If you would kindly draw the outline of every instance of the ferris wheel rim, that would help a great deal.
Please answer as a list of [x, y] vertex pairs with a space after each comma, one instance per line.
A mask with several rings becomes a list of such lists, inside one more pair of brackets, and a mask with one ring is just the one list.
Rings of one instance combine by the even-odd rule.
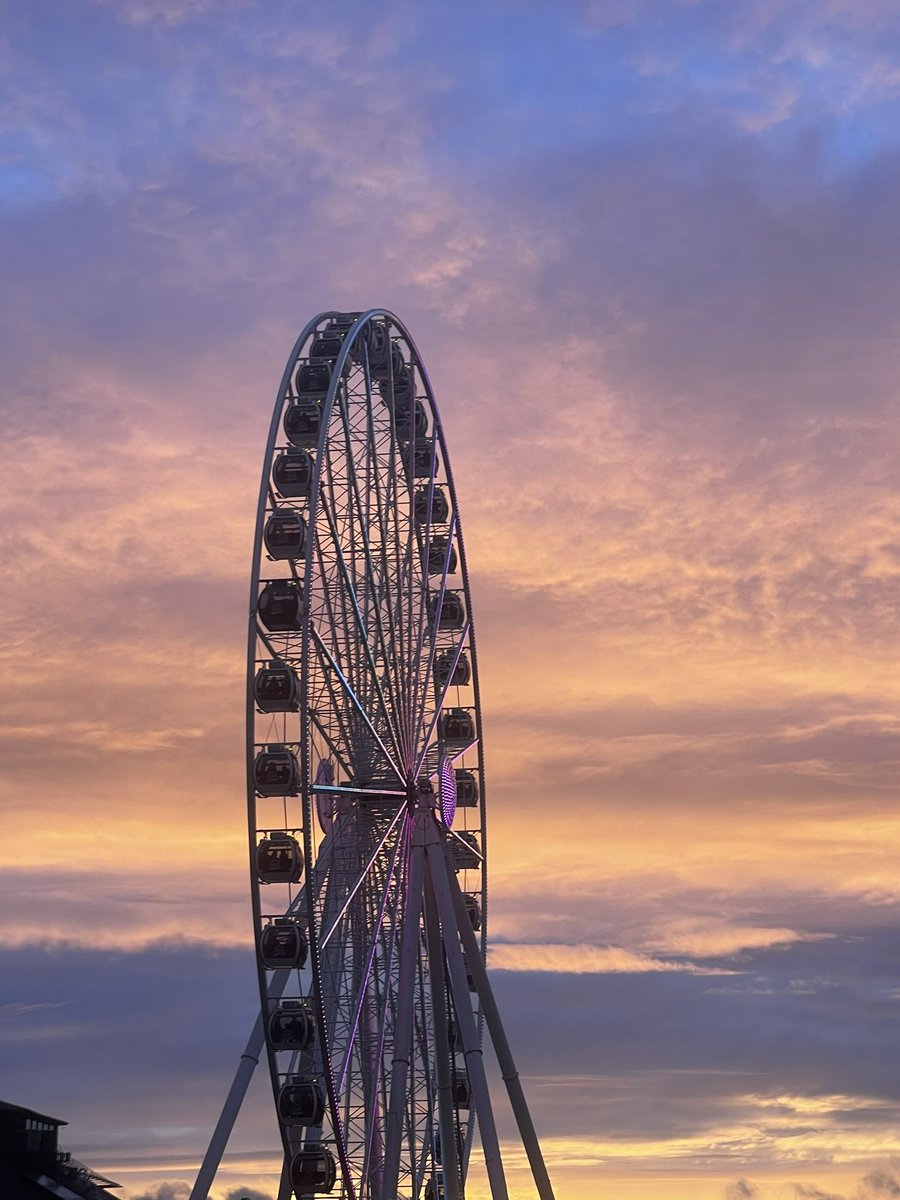
[[[340, 351], [335, 359], [328, 390], [322, 404], [321, 425], [309, 495], [303, 581], [308, 585], [314, 575], [323, 466], [335, 400], [345, 380], [345, 369], [357, 339], [371, 321], [381, 321], [399, 331], [422, 382], [433, 423], [432, 445], [440, 448], [445, 476], [440, 482], [449, 494], [453, 518], [449, 543], [458, 546], [460, 589], [466, 600], [467, 623], [458, 641], [457, 660], [464, 647], [470, 655], [472, 696], [480, 733], [481, 721], [476, 648], [471, 612], [469, 576], [458, 512], [455, 484], [434, 392], [417, 347], [404, 324], [388, 309], [374, 308], [359, 314], [345, 333]], [[324, 322], [346, 315], [328, 310], [309, 322], [298, 337], [283, 373], [266, 446], [257, 516], [251, 586], [247, 724], [248, 809], [252, 874], [256, 849], [256, 795], [251, 781], [254, 756], [257, 747], [253, 687], [257, 664], [258, 604], [265, 514], [275, 503], [270, 481], [277, 438], [294, 374], [304, 346]], [[311, 852], [316, 790], [311, 759], [312, 738], [308, 702], [311, 655], [310, 644], [318, 635], [308, 613], [303, 622], [300, 671], [300, 745], [304, 841], [309, 871], [313, 866]], [[320, 957], [341, 919], [339, 914], [328, 932], [318, 929], [313, 888], [305, 884], [309, 961], [321, 1030], [326, 1031]], [[326, 1079], [333, 1137], [340, 1157], [347, 1197], [354, 1195], [333, 1073], [330, 1048], [322, 1048], [328, 1071]], [[437, 707], [425, 743], [404, 780], [402, 763], [393, 763], [398, 785], [393, 791], [398, 801], [389, 831], [401, 820], [409, 805], [409, 794], [423, 765], [440, 711]], [[483, 795], [484, 762], [480, 735], [475, 749], [482, 792], [479, 803], [482, 866], [479, 889], [482, 909], [481, 958], [485, 955], [486, 887], [486, 818]], [[255, 927], [258, 931], [262, 917], [258, 884], [251, 887]], [[274, 1086], [279, 1067], [267, 1035], [267, 1049]], [[269, 1000], [264, 969], [258, 962], [263, 1006]], [[432, 637], [427, 673], [430, 677], [437, 637]], [[438, 608], [443, 599], [447, 573], [445, 558]], [[435, 485], [433, 474], [429, 483], [429, 506]], [[474, 1113], [466, 1126], [470, 1137], [474, 1123]], [[393, 759], [386, 746], [382, 746], [387, 762]], [[374, 719], [369, 720], [370, 731], [377, 736]], [[443, 707], [450, 684], [446, 685], [441, 701]], [[367, 386], [371, 387], [371, 377], [366, 367]], [[354, 901], [351, 893], [345, 908]]]

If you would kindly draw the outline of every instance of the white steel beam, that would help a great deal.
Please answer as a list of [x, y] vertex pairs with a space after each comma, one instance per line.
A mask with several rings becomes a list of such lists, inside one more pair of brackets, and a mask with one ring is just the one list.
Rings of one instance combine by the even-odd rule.
[[449, 847], [445, 852], [446, 873], [457, 924], [460, 932], [467, 962], [480, 999], [485, 1018], [523, 1144], [527, 1154], [540, 1200], [554, 1200], [554, 1194], [535, 1130], [493, 992], [465, 906], [459, 883], [449, 864]]
[[485, 1071], [482, 1049], [472, 1008], [466, 974], [466, 967], [460, 942], [459, 922], [454, 909], [449, 880], [450, 869], [433, 815], [429, 824], [426, 848], [428, 875], [433, 885], [441, 924], [444, 946], [468, 1075], [475, 1102], [478, 1124], [491, 1193], [492, 1200], [510, 1200], [504, 1172]]

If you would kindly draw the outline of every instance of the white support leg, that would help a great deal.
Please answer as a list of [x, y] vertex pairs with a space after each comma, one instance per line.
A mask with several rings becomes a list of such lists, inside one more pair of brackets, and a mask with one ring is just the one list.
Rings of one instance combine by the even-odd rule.
[[290, 1177], [290, 1159], [286, 1156], [283, 1162], [280, 1180], [277, 1200], [293, 1200], [293, 1192]]
[[451, 895], [448, 875], [449, 869], [437, 828], [432, 819], [427, 842], [427, 870], [435, 892], [447, 961], [468, 1074], [475, 1101], [480, 1135], [491, 1192], [492, 1200], [510, 1200], [502, 1162], [484, 1066], [483, 1056], [471, 1003], [466, 974], [466, 967], [460, 943], [460, 933]]
[[447, 873], [452, 901], [469, 969], [475, 982], [488, 1028], [523, 1144], [527, 1154], [540, 1200], [555, 1200], [552, 1187], [518, 1074], [476, 938], [467, 914], [459, 882], [451, 868], [445, 851], [445, 859], [448, 863]]
[[[250, 1036], [239, 1062], [237, 1070], [190, 1195], [189, 1200], [206, 1200], [247, 1090], [255, 1068], [263, 1051], [265, 1042], [262, 1012], [257, 1018]], [[290, 971], [276, 971], [273, 976], [268, 998], [278, 1000], [285, 989]]]
[[426, 942], [428, 957], [434, 1030], [435, 1062], [444, 1200], [462, 1200], [460, 1168], [452, 1090], [453, 1078], [448, 1058], [449, 1044], [449, 1028], [446, 1002], [444, 961], [438, 914], [431, 880], [426, 876], [424, 901]]

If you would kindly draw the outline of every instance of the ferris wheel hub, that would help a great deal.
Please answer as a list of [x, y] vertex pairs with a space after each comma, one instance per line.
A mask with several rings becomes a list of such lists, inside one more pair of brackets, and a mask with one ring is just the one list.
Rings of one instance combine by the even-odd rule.
[[407, 786], [407, 808], [410, 815], [423, 811], [433, 811], [436, 803], [435, 792], [430, 780], [419, 778], [410, 780]]

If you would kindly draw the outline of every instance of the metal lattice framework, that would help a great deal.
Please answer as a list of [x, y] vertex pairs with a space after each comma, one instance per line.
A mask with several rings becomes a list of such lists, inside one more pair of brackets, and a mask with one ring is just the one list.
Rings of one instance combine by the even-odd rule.
[[264, 459], [251, 589], [247, 714], [248, 821], [261, 1012], [191, 1199], [204, 1200], [257, 1058], [265, 1045], [285, 1155], [281, 1196], [334, 1194], [351, 1200], [462, 1200], [477, 1127], [493, 1197], [508, 1195], [481, 1054], [486, 1020], [542, 1199], [553, 1196], [485, 972], [486, 836], [478, 674], [465, 553], [448, 453], [433, 392], [415, 345], [401, 322], [385, 309], [356, 314], [325, 312], [307, 325], [294, 346], [280, 385]]

